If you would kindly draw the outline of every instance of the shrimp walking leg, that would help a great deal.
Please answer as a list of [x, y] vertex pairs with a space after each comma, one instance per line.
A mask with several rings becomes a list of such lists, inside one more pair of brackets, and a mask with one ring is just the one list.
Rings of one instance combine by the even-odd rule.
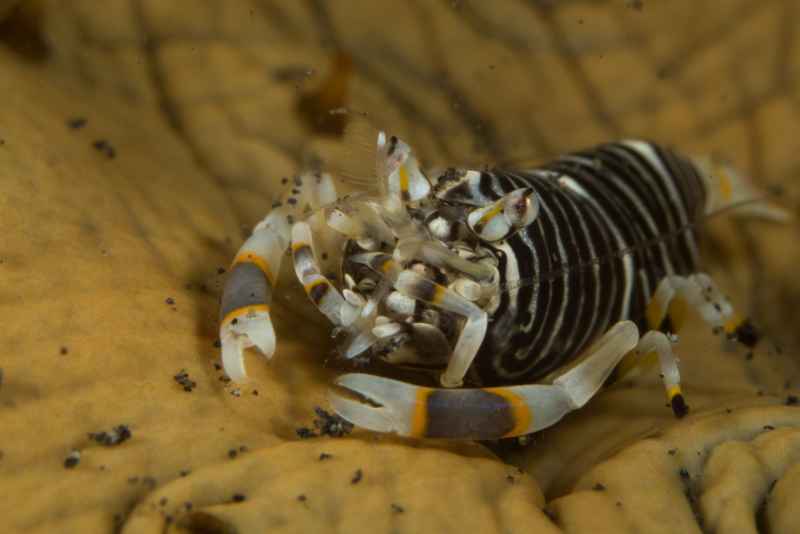
[[300, 216], [301, 210], [307, 207], [313, 210], [336, 200], [336, 192], [330, 175], [306, 175], [295, 179], [296, 196], [288, 197], [293, 201], [279, 203], [256, 227], [237, 253], [231, 267], [223, 290], [219, 332], [222, 349], [222, 364], [227, 375], [235, 382], [244, 382], [247, 377], [244, 361], [244, 350], [254, 345], [268, 360], [275, 353], [276, 338], [270, 315], [270, 305], [280, 269], [281, 259], [291, 240], [290, 218]]
[[405, 436], [457, 439], [494, 439], [512, 437], [534, 432], [552, 426], [570, 412], [582, 407], [595, 395], [622, 357], [636, 346], [639, 340], [638, 328], [631, 321], [623, 321], [614, 325], [598, 342], [593, 345], [579, 363], [553, 380], [552, 384], [541, 384], [469, 389], [443, 389], [422, 387], [396, 380], [359, 373], [343, 375], [337, 379], [336, 385], [364, 398], [368, 403], [355, 400], [335, 390], [331, 390], [330, 397], [333, 407], [339, 415], [359, 426], [381, 432], [394, 432]]

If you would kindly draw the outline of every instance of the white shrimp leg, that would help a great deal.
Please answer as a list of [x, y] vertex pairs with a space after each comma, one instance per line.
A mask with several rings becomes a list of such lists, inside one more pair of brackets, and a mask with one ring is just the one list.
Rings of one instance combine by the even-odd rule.
[[269, 312], [272, 296], [283, 253], [289, 243], [289, 229], [284, 211], [279, 209], [274, 211], [261, 222], [236, 255], [224, 287], [220, 312], [220, 339], [222, 346], [222, 361], [225, 372], [234, 382], [243, 382], [247, 376], [244, 364], [243, 350], [254, 345], [269, 359], [275, 352], [276, 339]]
[[327, 278], [321, 273], [315, 255], [311, 230], [307, 223], [301, 222], [295, 224], [292, 229], [292, 248], [295, 272], [310, 300], [335, 326], [348, 327], [350, 341], [344, 352], [345, 358], [352, 358], [363, 352], [373, 345], [377, 340], [370, 326], [370, 321], [376, 310], [376, 297], [380, 297], [380, 291], [367, 301], [355, 292], [346, 289], [343, 296]]
[[678, 331], [686, 319], [687, 308], [694, 308], [703, 320], [717, 330], [726, 332], [729, 337], [734, 338], [746, 345], [751, 346], [757, 342], [757, 335], [749, 321], [741, 320], [735, 312], [731, 304], [706, 273], [697, 273], [687, 277], [674, 275], [665, 277], [659, 284], [647, 307], [646, 314], [648, 325], [651, 330], [644, 335], [636, 349], [622, 361], [616, 374], [621, 378], [650, 360], [649, 356], [655, 356], [658, 362], [668, 402], [677, 417], [683, 417], [689, 410], [682, 393], [678, 360], [671, 349], [676, 337], [672, 334]]
[[646, 311], [648, 324], [651, 329], [668, 330], [676, 333], [685, 321], [687, 307], [694, 308], [705, 322], [717, 330], [725, 332], [729, 338], [735, 339], [750, 348], [758, 342], [758, 336], [752, 324], [746, 319], [742, 319], [735, 311], [731, 303], [719, 289], [708, 274], [697, 273], [687, 277], [677, 276], [668, 276], [661, 281]]
[[365, 398], [369, 403], [360, 402], [331, 389], [329, 395], [334, 409], [341, 416], [359, 426], [379, 432], [395, 432], [405, 436], [457, 439], [493, 439], [517, 436], [537, 431], [553, 425], [570, 412], [582, 407], [596, 393], [625, 354], [635, 347], [639, 339], [637, 326], [629, 321], [622, 321], [613, 326], [599, 341], [592, 346], [580, 362], [554, 380], [552, 384], [542, 384], [473, 389], [438, 389], [417, 386], [403, 382], [365, 374], [349, 374], [339, 377], [335, 384]]
[[483, 341], [488, 325], [488, 317], [485, 311], [446, 287], [435, 283], [415, 272], [410, 270], [405, 270], [399, 274], [395, 287], [400, 292], [408, 296], [428, 303], [445, 310], [465, 317], [466, 321], [460, 333], [447, 367], [441, 377], [441, 384], [445, 387], [459, 387], [463, 382], [463, 378], [476, 355]]
[[269, 360], [275, 352], [276, 338], [270, 315], [270, 307], [283, 253], [290, 243], [291, 231], [288, 220], [289, 216], [298, 216], [305, 207], [313, 209], [336, 201], [336, 191], [330, 176], [326, 174], [306, 175], [294, 179], [296, 196], [290, 196], [254, 227], [253, 233], [240, 248], [233, 262], [224, 287], [220, 312], [220, 339], [222, 347], [222, 364], [227, 375], [235, 382], [244, 382], [247, 377], [244, 361], [244, 349], [256, 346]]
[[303, 285], [305, 291], [312, 303], [336, 326], [348, 326], [354, 321], [360, 310], [345, 299], [328, 279], [321, 273], [314, 250], [311, 230], [308, 224], [304, 222], [298, 222], [292, 226], [292, 250], [295, 272], [298, 279]]

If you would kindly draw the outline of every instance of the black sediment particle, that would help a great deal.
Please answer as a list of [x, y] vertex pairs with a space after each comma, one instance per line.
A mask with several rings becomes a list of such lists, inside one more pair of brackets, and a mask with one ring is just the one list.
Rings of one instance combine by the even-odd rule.
[[323, 461], [332, 458], [332, 455], [328, 453], [322, 452], [319, 456], [319, 461]]
[[242, 494], [237, 493], [232, 496], [233, 503], [234, 502], [243, 502], [245, 499], [246, 501], [246, 496]]
[[311, 429], [307, 427], [298, 427], [295, 431], [299, 438], [304, 439], [308, 439], [314, 437], [316, 437], [316, 433]]
[[73, 469], [79, 464], [80, 460], [80, 453], [77, 451], [72, 451], [66, 458], [64, 461], [64, 467], [68, 469]]
[[363, 473], [362, 469], [357, 469], [351, 479], [351, 484], [355, 485], [359, 483], [363, 478]]
[[64, 346], [63, 345], [60, 349], [60, 353], [61, 355], [65, 355], [68, 354], [69, 350], [68, 347]]
[[96, 433], [89, 433], [88, 438], [104, 446], [115, 446], [120, 444], [132, 437], [132, 433], [127, 425], [118, 425], [108, 432], [104, 431]]
[[165, 299], [165, 303], [168, 305], [174, 305], [175, 303], [175, 302], [174, 298], [170, 297], [168, 297]]
[[797, 405], [799, 400], [797, 396], [793, 395], [789, 395], [786, 399], [785, 403], [788, 407], [789, 406]]
[[86, 118], [79, 117], [75, 117], [67, 120], [67, 126], [71, 129], [75, 130], [83, 128], [88, 122]]
[[397, 514], [404, 513], [404, 508], [400, 505], [395, 503], [391, 503], [391, 508], [393, 512]]
[[183, 387], [184, 391], [188, 392], [192, 392], [196, 386], [196, 382], [190, 379], [188, 373], [184, 370], [186, 369], [182, 369], [173, 377], [174, 381]]
[[604, 491], [606, 490], [606, 486], [604, 484], [600, 483], [596, 483], [592, 488], [592, 490], [597, 491]]
[[238, 453], [236, 449], [230, 449], [228, 452], [228, 457], [231, 459], [233, 459], [237, 457]]
[[93, 148], [104, 154], [108, 159], [114, 159], [116, 155], [116, 151], [112, 145], [106, 140], [101, 139], [93, 142], [92, 144]]
[[332, 437], [342, 437], [350, 433], [353, 428], [353, 424], [347, 421], [337, 414], [328, 412], [317, 405], [314, 409], [317, 417], [314, 421], [314, 425], [318, 430], [320, 436], [325, 435]]

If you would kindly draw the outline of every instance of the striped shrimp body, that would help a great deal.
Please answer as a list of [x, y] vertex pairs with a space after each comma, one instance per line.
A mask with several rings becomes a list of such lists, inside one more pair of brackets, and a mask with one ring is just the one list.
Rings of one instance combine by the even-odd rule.
[[[688, 413], [673, 345], [688, 308], [694, 308], [714, 329], [751, 346], [757, 337], [749, 322], [740, 318], [709, 276], [698, 270], [697, 226], [705, 216], [736, 206], [739, 213], [783, 219], [783, 211], [755, 198], [757, 193], [733, 169], [710, 160], [691, 160], [647, 141], [620, 141], [564, 156], [541, 168], [520, 172], [451, 169], [425, 173], [408, 145], [381, 132], [377, 145], [377, 194], [338, 198], [331, 177], [323, 174], [300, 177], [292, 198], [268, 214], [238, 252], [223, 293], [220, 332], [224, 369], [235, 382], [246, 379], [242, 350], [255, 345], [268, 359], [275, 352], [276, 338], [269, 317], [269, 305], [283, 251], [291, 248], [295, 272], [311, 301], [343, 336], [342, 356], [380, 359], [395, 365], [439, 369], [439, 388], [430, 388], [361, 372], [339, 376], [329, 396], [335, 410], [346, 419], [368, 429], [411, 436], [459, 439], [491, 439], [523, 435], [545, 428], [587, 403], [611, 376], [622, 376], [654, 357], [658, 362], [669, 406], [678, 418]], [[338, 287], [321, 263], [314, 240], [332, 235], [343, 241]]]

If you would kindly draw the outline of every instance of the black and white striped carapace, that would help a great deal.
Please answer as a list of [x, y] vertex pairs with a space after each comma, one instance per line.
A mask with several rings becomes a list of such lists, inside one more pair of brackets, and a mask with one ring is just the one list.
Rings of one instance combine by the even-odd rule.
[[424, 387], [385, 377], [356, 373], [340, 376], [330, 398], [337, 413], [356, 424], [376, 431], [454, 439], [512, 437], [545, 428], [586, 403], [614, 372], [624, 374], [651, 357], [658, 361], [669, 403], [677, 417], [687, 413], [672, 345], [689, 306], [718, 331], [752, 345], [753, 329], [734, 314], [732, 307], [710, 278], [699, 271], [697, 229], [703, 217], [737, 205], [740, 212], [782, 219], [783, 211], [756, 199], [756, 192], [731, 168], [711, 160], [691, 159], [646, 141], [619, 141], [564, 156], [540, 168], [524, 171], [486, 171], [455, 169], [425, 173], [404, 141], [380, 134], [378, 138], [377, 193], [338, 198], [330, 175], [311, 174], [293, 179], [291, 194], [260, 223], [238, 253], [224, 290], [220, 331], [224, 369], [234, 381], [244, 381], [243, 349], [254, 345], [271, 358], [277, 341], [269, 318], [269, 305], [284, 250], [292, 248], [295, 272], [313, 303], [344, 336], [343, 357], [375, 357], [396, 365], [442, 369], [439, 388]]

